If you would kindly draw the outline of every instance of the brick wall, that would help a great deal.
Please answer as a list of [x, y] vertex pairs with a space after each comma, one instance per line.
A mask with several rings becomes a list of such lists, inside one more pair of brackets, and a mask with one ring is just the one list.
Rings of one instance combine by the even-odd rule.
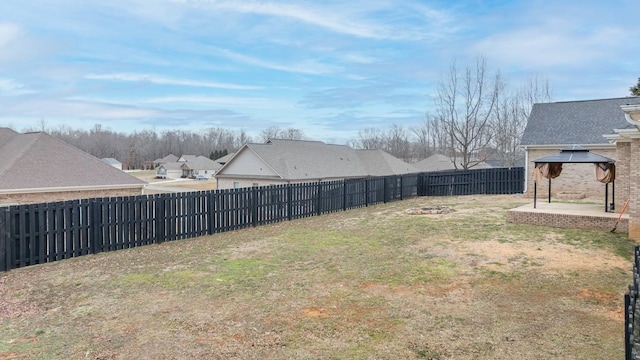
[[629, 191], [630, 159], [631, 143], [628, 141], [617, 141], [616, 146], [616, 176], [615, 183], [616, 191], [615, 195], [616, 211], [621, 211], [623, 205], [626, 200], [629, 199]]
[[[593, 164], [563, 164], [563, 169], [561, 175], [557, 178], [552, 180], [551, 188], [552, 190], [552, 198], [573, 200], [587, 198], [600, 199], [604, 199], [605, 189], [605, 184], [598, 182], [595, 176], [595, 169]], [[557, 153], [562, 149], [533, 149], [529, 148], [529, 159], [527, 179], [527, 188], [526, 197], [533, 197], [534, 188], [533, 171], [535, 165], [533, 161], [542, 157]], [[614, 160], [616, 159], [616, 148], [612, 146], [610, 149], [597, 149], [591, 150], [591, 152]], [[546, 198], [548, 193], [548, 180], [544, 179], [537, 185], [538, 198]]]
[[[520, 223], [560, 228], [579, 228], [600, 229], [609, 231], [614, 228], [616, 219], [609, 217], [603, 217], [583, 215], [560, 214], [554, 213], [532, 212], [512, 210], [507, 212], [507, 221], [513, 223]], [[616, 232], [624, 233], [629, 231], [629, 221], [626, 217], [621, 219], [619, 223], [616, 227]]]

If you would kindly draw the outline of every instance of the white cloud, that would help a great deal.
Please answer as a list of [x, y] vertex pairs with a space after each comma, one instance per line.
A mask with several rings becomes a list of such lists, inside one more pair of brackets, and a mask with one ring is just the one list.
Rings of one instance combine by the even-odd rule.
[[242, 63], [264, 68], [288, 72], [315, 75], [324, 75], [333, 73], [337, 71], [337, 67], [319, 62], [314, 60], [307, 60], [292, 64], [276, 63], [249, 56], [227, 49], [218, 49], [220, 54], [228, 58]]
[[273, 98], [253, 97], [212, 96], [192, 95], [187, 95], [183, 96], [172, 96], [151, 98], [145, 101], [145, 103], [189, 103], [209, 106], [224, 107], [263, 109], [276, 109], [291, 108], [295, 106], [290, 103], [285, 101], [279, 101]]
[[258, 86], [243, 85], [205, 81], [198, 81], [183, 79], [179, 79], [155, 75], [140, 73], [112, 73], [110, 74], [89, 74], [85, 76], [86, 79], [95, 80], [120, 81], [127, 82], [147, 82], [162, 85], [172, 85], [196, 87], [219, 88], [233, 90], [257, 90], [263, 88]]
[[29, 89], [24, 85], [12, 79], [0, 78], [0, 96], [11, 96], [28, 94], [35, 93], [35, 91]]
[[[309, 2], [305, 3], [295, 2], [238, 1], [218, 0], [199, 0], [186, 3], [201, 5], [206, 4], [211, 11], [226, 11], [271, 16], [285, 18], [318, 27], [331, 32], [363, 38], [382, 40], [417, 40], [443, 33], [443, 24], [449, 22], [450, 18], [444, 13], [419, 3], [390, 1], [364, 1], [346, 2], [342, 1], [330, 2]], [[384, 14], [385, 20], [380, 22], [376, 19]], [[393, 21], [388, 21], [389, 17], [398, 20], [396, 25]], [[407, 18], [413, 22], [406, 22]]]

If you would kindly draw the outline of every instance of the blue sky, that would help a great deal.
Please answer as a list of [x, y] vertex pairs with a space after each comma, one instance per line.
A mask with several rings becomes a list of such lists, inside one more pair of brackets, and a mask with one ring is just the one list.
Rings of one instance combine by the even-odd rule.
[[640, 33], [637, 0], [589, 1], [498, 1], [407, 1], [381, 0], [327, 1], [121, 0], [99, 1], [61, 0], [1, 0], [0, 5], [0, 126], [9, 126], [17, 130], [39, 127], [42, 121], [50, 128], [90, 129], [96, 124], [117, 132], [180, 130], [198, 131], [210, 127], [246, 130], [252, 137], [270, 126], [301, 129], [309, 138], [341, 144], [356, 137], [359, 130], [373, 127], [385, 130], [393, 123], [406, 127], [420, 123], [433, 104], [433, 97], [440, 79], [454, 60], [459, 65], [472, 65], [476, 56], [485, 56], [489, 71], [499, 70], [510, 86], [517, 86], [533, 76], [549, 79], [555, 101], [624, 97], [640, 75]]

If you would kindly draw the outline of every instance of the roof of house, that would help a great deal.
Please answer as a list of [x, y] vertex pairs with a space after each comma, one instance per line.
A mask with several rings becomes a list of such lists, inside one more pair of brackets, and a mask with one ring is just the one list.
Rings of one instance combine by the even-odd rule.
[[121, 165], [122, 163], [116, 159], [114, 158], [102, 158], [101, 160], [105, 163], [111, 165]]
[[157, 159], [152, 163], [157, 164], [166, 163], [175, 162], [179, 159], [178, 158], [177, 156], [172, 154], [168, 154], [168, 155], [162, 158]]
[[402, 160], [397, 158], [392, 155], [381, 150], [355, 150], [364, 165], [367, 175], [372, 176], [377, 176], [396, 175], [419, 172], [420, 171], [411, 164], [407, 163]]
[[579, 144], [583, 145], [608, 143], [602, 135], [614, 133], [613, 129], [625, 129], [631, 126], [625, 119], [624, 113], [619, 106], [629, 104], [640, 104], [640, 97], [627, 97], [623, 98], [603, 99], [534, 104], [521, 141], [522, 146], [539, 145], [564, 145]]
[[194, 158], [196, 159], [191, 159], [184, 163], [185, 167], [192, 170], [216, 170], [223, 166], [219, 163], [204, 156], [198, 156]]
[[[420, 171], [428, 172], [437, 171], [452, 170], [456, 169], [452, 162], [450, 157], [440, 154], [435, 154], [412, 165]], [[491, 168], [492, 166], [485, 162], [479, 162], [477, 165], [473, 166], [473, 169]]]
[[176, 161], [181, 162], [194, 162], [197, 160], [197, 156], [195, 155], [184, 155], [184, 153], [181, 157], [176, 160]]
[[25, 133], [19, 133], [7, 128], [0, 128], [0, 191], [9, 190], [81, 187], [111, 188], [122, 187], [143, 187], [144, 182], [114, 167], [87, 153], [43, 132]]
[[163, 168], [167, 170], [182, 170], [182, 166], [185, 164], [182, 162], [170, 162], [166, 163], [161, 163], [158, 168], [158, 169]]
[[214, 160], [222, 165], [223, 165], [234, 155], [233, 151], [232, 153], [230, 153], [217, 159]]
[[219, 170], [217, 176], [221, 177], [238, 175], [233, 172], [238, 169], [234, 163], [240, 159], [254, 159], [256, 166], [248, 170], [252, 174], [242, 174], [246, 176], [269, 177], [289, 180], [324, 179], [374, 176], [411, 173], [418, 171], [412, 166], [381, 150], [355, 150], [345, 145], [328, 144], [318, 141], [310, 141], [271, 139], [264, 144], [246, 144]]

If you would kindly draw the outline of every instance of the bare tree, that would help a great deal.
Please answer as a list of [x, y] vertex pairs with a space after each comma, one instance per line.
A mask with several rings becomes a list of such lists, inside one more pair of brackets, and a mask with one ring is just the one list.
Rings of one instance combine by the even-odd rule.
[[266, 141], [270, 139], [279, 139], [298, 140], [302, 140], [306, 138], [302, 130], [296, 129], [294, 128], [282, 129], [276, 126], [272, 126], [268, 128], [261, 131], [260, 135], [263, 141]]
[[358, 132], [358, 138], [350, 141], [349, 144], [352, 147], [358, 149], [380, 149], [384, 148], [385, 137], [382, 131], [376, 128], [366, 128]]
[[524, 155], [519, 146], [527, 121], [534, 103], [552, 101], [551, 89], [548, 80], [535, 77], [529, 80], [528, 83], [515, 91], [509, 93], [505, 92], [501, 93], [498, 102], [495, 120], [493, 128], [494, 138], [494, 144], [496, 151], [496, 158], [500, 161], [501, 165], [510, 167], [520, 165], [524, 160]]
[[410, 142], [408, 134], [405, 129], [401, 126], [396, 124], [392, 124], [384, 139], [385, 146], [382, 148], [387, 152], [396, 157], [403, 159], [408, 160], [410, 156]]
[[434, 154], [446, 152], [447, 143], [446, 139], [448, 138], [434, 115], [427, 113], [422, 123], [412, 126], [411, 129], [414, 135], [415, 140], [413, 144], [414, 149], [413, 152], [417, 159], [424, 159]]
[[477, 57], [475, 67], [467, 66], [461, 73], [454, 62], [439, 84], [436, 100], [434, 117], [438, 125], [446, 135], [446, 151], [455, 168], [470, 169], [486, 159], [490, 154], [485, 153], [481, 155], [481, 150], [487, 149], [491, 143], [493, 138], [491, 130], [492, 121], [495, 115], [500, 92], [504, 88], [499, 72], [494, 75], [489, 80], [486, 71], [486, 60], [482, 57]]

